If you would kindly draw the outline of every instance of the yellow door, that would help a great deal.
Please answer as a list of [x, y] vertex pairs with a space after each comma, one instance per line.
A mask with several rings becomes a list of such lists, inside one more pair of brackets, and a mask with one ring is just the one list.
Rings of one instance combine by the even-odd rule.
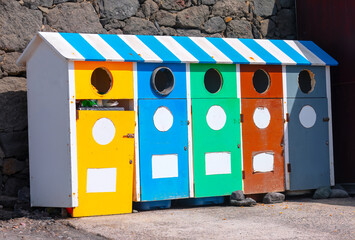
[[73, 208], [73, 217], [127, 213], [132, 212], [132, 196], [133, 180], [134, 158], [134, 135], [135, 115], [133, 111], [112, 111], [80, 110], [78, 113], [77, 125], [78, 187], [78, 207]]

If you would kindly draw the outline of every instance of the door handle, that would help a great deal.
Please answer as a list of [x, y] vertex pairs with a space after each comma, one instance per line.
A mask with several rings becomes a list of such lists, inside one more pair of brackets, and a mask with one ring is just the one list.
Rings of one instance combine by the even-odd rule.
[[136, 135], [130, 133], [128, 134], [123, 136], [123, 138], [134, 138], [135, 136]]
[[329, 122], [330, 118], [328, 117], [324, 117], [323, 120], [323, 122]]

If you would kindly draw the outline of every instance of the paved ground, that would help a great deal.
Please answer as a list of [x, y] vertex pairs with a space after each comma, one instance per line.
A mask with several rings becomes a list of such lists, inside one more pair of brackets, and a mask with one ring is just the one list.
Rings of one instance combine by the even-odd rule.
[[267, 205], [259, 204], [254, 207], [244, 207], [220, 206], [162, 210], [142, 212], [131, 214], [98, 217], [76, 218], [58, 218], [58, 214], [49, 214], [43, 210], [20, 213], [21, 214], [0, 209], [0, 239], [134, 239], [271, 239], [275, 240], [284, 239], [324, 239], [328, 240], [337, 239], [355, 240], [355, 197], [344, 199], [336, 199], [314, 200], [307, 198], [301, 198], [289, 200], [281, 204]]
[[281, 204], [267, 205], [259, 204], [254, 207], [244, 207], [220, 206], [162, 210], [135, 213], [122, 215], [68, 219], [67, 223], [76, 228], [112, 239], [275, 239], [347, 239], [355, 239], [355, 197], [344, 199], [336, 199], [314, 200], [307, 198], [290, 200]]

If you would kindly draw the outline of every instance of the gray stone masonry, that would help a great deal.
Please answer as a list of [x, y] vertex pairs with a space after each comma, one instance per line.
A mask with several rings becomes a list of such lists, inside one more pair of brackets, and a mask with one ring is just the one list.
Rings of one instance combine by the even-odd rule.
[[257, 38], [273, 38], [296, 39], [295, 0], [118, 0], [0, 0], [0, 196], [27, 196], [29, 183], [28, 166], [27, 121], [26, 78], [25, 68], [17, 66], [15, 62], [29, 42], [38, 31], [123, 34], [170, 35], [220, 37]]

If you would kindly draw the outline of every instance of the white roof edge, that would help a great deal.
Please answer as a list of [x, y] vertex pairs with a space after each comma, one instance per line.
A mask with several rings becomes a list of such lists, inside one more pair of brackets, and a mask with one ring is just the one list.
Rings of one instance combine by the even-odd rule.
[[37, 33], [36, 34], [34, 38], [32, 38], [32, 39], [18, 59], [17, 58], [16, 64], [20, 66], [25, 66], [28, 59], [39, 45], [43, 39], [42, 38], [39, 32]]

